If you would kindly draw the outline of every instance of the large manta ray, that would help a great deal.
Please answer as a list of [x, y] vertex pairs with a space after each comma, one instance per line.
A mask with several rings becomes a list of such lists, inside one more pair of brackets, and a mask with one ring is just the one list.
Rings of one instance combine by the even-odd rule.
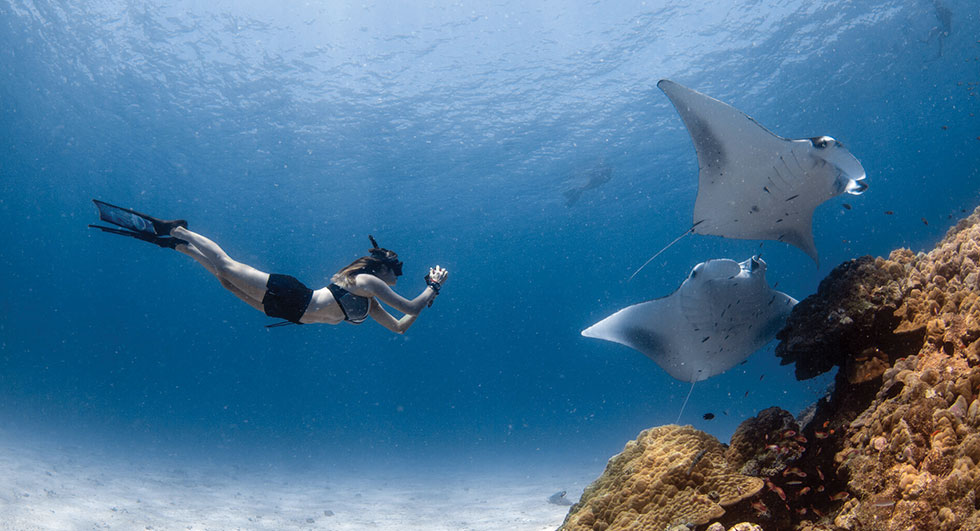
[[866, 191], [865, 172], [859, 161], [839, 142], [827, 135], [806, 139], [787, 139], [775, 135], [746, 114], [718, 100], [665, 79], [657, 85], [669, 98], [686, 125], [696, 149], [699, 166], [699, 183], [691, 230], [684, 232], [743, 239], [777, 240], [799, 247], [818, 263], [818, 255], [812, 232], [812, 218], [815, 208], [827, 200], [845, 192], [856, 195]]
[[668, 296], [626, 307], [581, 332], [583, 336], [613, 341], [640, 351], [654, 361], [675, 379], [693, 383], [727, 371], [770, 341], [783, 326], [790, 312], [797, 301], [784, 293], [771, 289], [765, 278], [766, 264], [761, 258], [754, 257], [740, 263], [727, 259], [715, 259], [698, 264], [675, 292]]

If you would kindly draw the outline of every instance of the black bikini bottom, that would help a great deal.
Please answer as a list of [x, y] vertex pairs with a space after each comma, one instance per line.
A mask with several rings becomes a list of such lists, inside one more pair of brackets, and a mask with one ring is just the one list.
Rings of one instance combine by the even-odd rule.
[[267, 284], [267, 290], [263, 298], [262, 303], [267, 316], [284, 319], [300, 325], [300, 319], [305, 312], [312, 298], [313, 291], [291, 275], [270, 274]]

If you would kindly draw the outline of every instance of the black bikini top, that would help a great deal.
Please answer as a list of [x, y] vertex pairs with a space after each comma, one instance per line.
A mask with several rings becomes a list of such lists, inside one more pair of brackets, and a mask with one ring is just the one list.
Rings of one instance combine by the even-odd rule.
[[354, 324], [359, 324], [365, 321], [369, 315], [370, 305], [370, 298], [356, 295], [341, 287], [331, 282], [328, 288], [344, 314], [345, 320]]

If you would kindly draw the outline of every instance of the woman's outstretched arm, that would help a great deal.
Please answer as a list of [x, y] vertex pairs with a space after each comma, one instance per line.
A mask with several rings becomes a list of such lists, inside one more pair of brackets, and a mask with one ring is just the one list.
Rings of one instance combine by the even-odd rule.
[[[394, 291], [384, 282], [373, 275], [363, 274], [357, 276], [355, 280], [357, 287], [369, 292], [376, 298], [400, 312], [410, 315], [418, 315], [438, 293], [431, 286], [427, 286], [418, 296], [411, 300], [406, 299]], [[448, 277], [448, 272], [440, 267], [430, 268], [430, 276], [439, 284], [444, 283]]]
[[418, 316], [417, 314], [405, 314], [402, 318], [397, 319], [385, 310], [376, 300], [372, 298], [370, 304], [369, 315], [381, 325], [395, 333], [402, 334], [415, 322]]

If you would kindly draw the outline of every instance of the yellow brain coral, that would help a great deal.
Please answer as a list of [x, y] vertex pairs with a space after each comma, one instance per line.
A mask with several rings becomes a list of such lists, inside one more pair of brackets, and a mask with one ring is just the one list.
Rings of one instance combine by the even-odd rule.
[[662, 531], [670, 526], [686, 524], [701, 525], [724, 514], [724, 508], [759, 493], [764, 484], [761, 479], [738, 474], [725, 459], [725, 448], [716, 438], [687, 426], [667, 425], [643, 431], [636, 440], [628, 443], [623, 451], [609, 461], [603, 474], [585, 490], [579, 503], [572, 508], [560, 529], [564, 531], [647, 530]]

